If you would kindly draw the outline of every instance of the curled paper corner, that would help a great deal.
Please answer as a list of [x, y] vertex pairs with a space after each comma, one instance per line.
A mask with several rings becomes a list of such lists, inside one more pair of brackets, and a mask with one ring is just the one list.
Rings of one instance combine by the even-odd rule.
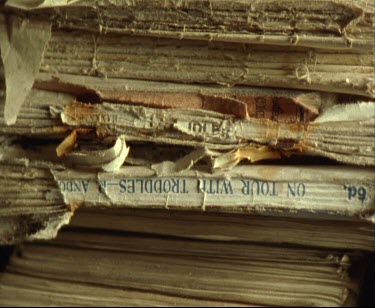
[[213, 170], [218, 169], [223, 169], [227, 170], [231, 169], [237, 165], [241, 161], [245, 159], [249, 161], [250, 163], [254, 163], [259, 161], [272, 159], [281, 159], [281, 155], [280, 152], [268, 146], [259, 146], [250, 145], [225, 153], [217, 157], [213, 157], [211, 160], [211, 165]]
[[117, 140], [115, 146], [116, 148], [116, 145], [119, 149], [119, 153], [117, 157], [110, 162], [102, 166], [102, 169], [107, 172], [112, 172], [120, 169], [120, 168], [124, 163], [129, 153], [130, 148], [126, 145], [125, 136], [120, 136]]
[[241, 161], [245, 159], [252, 163], [264, 160], [281, 159], [281, 152], [268, 146], [256, 146], [250, 145], [227, 152], [222, 152], [206, 149], [208, 148], [199, 148], [191, 152], [187, 155], [174, 162], [170, 161], [165, 161], [151, 166], [151, 169], [154, 170], [157, 176], [163, 176], [178, 173], [190, 169], [199, 161], [207, 157], [210, 161], [212, 171], [217, 170], [229, 170], [236, 166]]
[[19, 112], [31, 88], [38, 73], [46, 45], [51, 35], [51, 22], [37, 21], [16, 16], [7, 17], [0, 14], [0, 51], [1, 59], [4, 71], [5, 87], [4, 120], [7, 125], [15, 124]]
[[108, 172], [113, 172], [119, 170], [124, 163], [129, 153], [129, 148], [126, 144], [125, 136], [122, 135], [117, 138], [113, 146], [109, 149], [88, 151], [71, 151], [77, 144], [77, 134], [75, 130], [57, 147], [56, 151], [58, 156], [60, 155], [64, 161], [77, 167], [93, 169], [99, 169]]

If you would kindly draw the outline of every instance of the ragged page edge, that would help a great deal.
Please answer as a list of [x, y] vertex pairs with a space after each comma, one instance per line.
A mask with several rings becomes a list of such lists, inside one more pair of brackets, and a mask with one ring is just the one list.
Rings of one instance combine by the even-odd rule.
[[30, 241], [37, 240], [47, 240], [55, 238], [62, 227], [69, 224], [74, 212], [66, 211], [68, 212], [58, 215], [60, 216], [54, 217], [49, 217], [45, 220], [43, 224], [44, 228], [41, 229], [37, 231], [37, 232], [26, 237], [26, 240]]
[[[347, 0], [330, 0], [326, 4], [336, 5], [335, 9], [344, 9], [351, 13], [352, 19], [338, 29], [337, 37], [312, 36], [300, 35], [293, 33], [290, 35], [279, 35], [249, 34], [221, 33], [184, 31], [162, 31], [150, 29], [145, 30], [139, 29], [112, 29], [106, 26], [106, 23], [101, 24], [95, 29], [88, 27], [84, 30], [92, 31], [96, 31], [108, 33], [112, 31], [123, 34], [132, 35], [136, 34], [142, 36], [215, 41], [239, 43], [245, 43], [292, 46], [302, 46], [314, 48], [339, 49], [355, 49], [359, 51], [372, 50], [373, 41], [353, 38], [346, 34], [351, 31], [356, 32], [356, 25], [362, 21], [365, 15], [373, 13], [370, 0], [359, 0], [355, 1]], [[186, 14], [183, 10], [194, 10], [197, 5], [193, 3], [200, 1], [180, 1], [176, 0], [164, 1], [151, 1], [147, 2], [141, 0], [123, 1], [75, 0], [34, 0], [30, 1], [16, 0], [7, 0], [6, 7], [14, 9], [29, 11], [48, 9], [59, 9], [79, 7], [77, 8], [88, 8], [100, 12], [100, 9], [110, 7], [120, 9], [126, 7], [134, 11], [147, 4], [151, 8], [161, 7], [172, 10], [181, 10]], [[265, 1], [267, 3], [278, 2], [274, 0], [262, 1], [252, 1], [250, 4], [252, 10], [264, 11], [261, 7], [256, 6]], [[214, 6], [218, 6], [217, 9], [224, 5], [217, 1], [210, 2], [211, 12]], [[298, 1], [290, 1], [289, 6], [294, 6], [298, 12]], [[220, 9], [222, 10], [228, 9], [226, 6]]]
[[12, 245], [26, 241], [41, 240], [49, 240], [55, 238], [62, 227], [69, 224], [72, 217], [75, 211], [78, 207], [73, 204], [69, 205], [63, 202], [63, 197], [61, 197], [61, 204], [54, 205], [53, 208], [49, 207], [44, 208], [40, 207], [34, 208], [26, 204], [23, 210], [13, 212], [11, 207], [9, 208], [2, 208], [2, 212], [0, 216], [0, 245]]
[[69, 210], [57, 211], [56, 213], [36, 214], [28, 213], [19, 215], [3, 216], [5, 215], [0, 216], [0, 245], [12, 245], [26, 241], [41, 240], [49, 240], [55, 238], [61, 228], [65, 225], [69, 224], [74, 212], [68, 209]]
[[51, 22], [41, 22], [15, 16], [8, 16], [0, 14], [0, 35], [1, 57], [4, 69], [5, 87], [4, 120], [7, 125], [11, 125], [15, 123], [19, 112], [31, 88], [38, 73], [46, 45], [51, 35]]

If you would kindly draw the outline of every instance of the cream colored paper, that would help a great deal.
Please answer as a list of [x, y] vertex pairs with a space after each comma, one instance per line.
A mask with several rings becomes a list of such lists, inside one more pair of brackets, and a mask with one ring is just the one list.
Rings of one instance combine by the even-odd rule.
[[50, 37], [51, 33], [51, 24], [47, 22], [36, 21], [9, 15], [9, 19], [6, 15], [0, 15], [0, 40], [1, 58], [4, 67], [5, 89], [5, 95], [4, 118], [7, 125], [15, 124], [19, 112], [31, 88], [38, 73], [43, 54], [46, 44]]

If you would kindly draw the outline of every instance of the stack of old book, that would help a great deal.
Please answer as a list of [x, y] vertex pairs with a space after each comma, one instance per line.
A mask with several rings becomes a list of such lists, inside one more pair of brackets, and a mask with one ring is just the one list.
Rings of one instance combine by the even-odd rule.
[[331, 306], [356, 305], [360, 299], [369, 258], [375, 250], [374, 230], [375, 138], [373, 0], [263, 0], [9, 0], [0, 3], [0, 245], [16, 245], [0, 278], [0, 305], [244, 305]]

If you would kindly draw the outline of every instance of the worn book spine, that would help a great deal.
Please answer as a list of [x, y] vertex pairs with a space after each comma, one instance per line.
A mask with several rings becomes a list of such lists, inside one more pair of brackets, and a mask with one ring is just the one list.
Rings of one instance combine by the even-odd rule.
[[[90, 104], [80, 102], [75, 95], [51, 91], [32, 90], [20, 112], [16, 125], [6, 126], [4, 113], [0, 112], [0, 131], [4, 134], [53, 139], [64, 138], [75, 131], [81, 137], [90, 136], [99, 142], [102, 138], [109, 137], [116, 138], [122, 136], [129, 142], [139, 141], [148, 143], [152, 142], [228, 151], [252, 145], [268, 146], [283, 153], [315, 155], [331, 158], [346, 163], [362, 165], [374, 165], [374, 103], [368, 101], [348, 100], [338, 104], [336, 96], [313, 92], [308, 93], [281, 91], [235, 88], [227, 93], [223, 92], [216, 97], [214, 88], [200, 95], [196, 87], [188, 87], [189, 92], [178, 93], [180, 86], [154, 94], [154, 90], [159, 84], [150, 83], [154, 88], [138, 97], [138, 103], [100, 103]], [[192, 108], [163, 108], [164, 96], [177, 97], [186, 97], [186, 105], [192, 97]], [[127, 96], [150, 84], [134, 82]], [[154, 108], [144, 107], [150, 97]]]
[[372, 49], [372, 36], [373, 2], [369, 0], [317, 0], [304, 3], [295, 0], [279, 1], [275, 0], [259, 1], [252, 0], [246, 1], [209, 1], [191, 0], [187, 1], [139, 0], [110, 2], [93, 0], [87, 1], [41, 1], [35, 2], [15, 0], [8, 0], [5, 6], [21, 13], [25, 10], [31, 18], [52, 20], [53, 26], [57, 28], [81, 30], [96, 33], [111, 33], [157, 37], [243, 43], [301, 46], [319, 48], [368, 50]]
[[28, 157], [20, 151], [3, 150], [1, 158], [0, 191], [0, 200], [2, 204], [0, 215], [2, 221], [1, 236], [3, 242], [12, 242], [23, 239], [48, 238], [54, 237], [61, 226], [68, 223], [75, 210], [80, 206], [97, 207], [151, 208], [204, 211], [312, 218], [323, 218], [337, 220], [366, 221], [374, 224], [374, 183], [373, 170], [366, 168], [335, 166], [327, 166], [323, 168], [315, 166], [282, 166], [260, 165], [234, 167], [231, 172], [219, 171], [212, 173], [206, 172], [199, 168], [158, 176], [153, 168], [124, 166], [115, 172], [87, 171], [69, 169], [60, 164], [42, 160], [42, 156]]
[[337, 218], [374, 220], [374, 210], [373, 205], [374, 199], [372, 170], [366, 169], [361, 170], [349, 168], [331, 167], [320, 168], [316, 167], [266, 166], [257, 165], [235, 167], [229, 172], [218, 172], [211, 174], [192, 170], [161, 177], [155, 176], [154, 170], [140, 167], [125, 167], [114, 173], [102, 173], [90, 174], [74, 171], [52, 171], [56, 181], [64, 197], [64, 202], [68, 204], [84, 204], [88, 206], [104, 206], [149, 207], [175, 209], [192, 209], [277, 215]]
[[[373, 127], [374, 119], [371, 113], [375, 106], [371, 103], [362, 103], [347, 105], [335, 106], [328, 110], [314, 121], [306, 124], [298, 122], [292, 123], [281, 123], [264, 119], [254, 119], [244, 120], [208, 111], [184, 109], [168, 109], [164, 110], [125, 105], [108, 104], [92, 105], [75, 103], [65, 106], [61, 114], [61, 118], [64, 123], [72, 127], [84, 127], [95, 128], [98, 135], [107, 136], [114, 136], [124, 135], [129, 140], [150, 141], [178, 145], [189, 145], [221, 150], [240, 147], [252, 143], [267, 145], [277, 149], [294, 151], [298, 150], [303, 153], [310, 153], [335, 159], [339, 161], [363, 165], [372, 165], [374, 161]], [[350, 158], [354, 152], [359, 153], [357, 162]]]

